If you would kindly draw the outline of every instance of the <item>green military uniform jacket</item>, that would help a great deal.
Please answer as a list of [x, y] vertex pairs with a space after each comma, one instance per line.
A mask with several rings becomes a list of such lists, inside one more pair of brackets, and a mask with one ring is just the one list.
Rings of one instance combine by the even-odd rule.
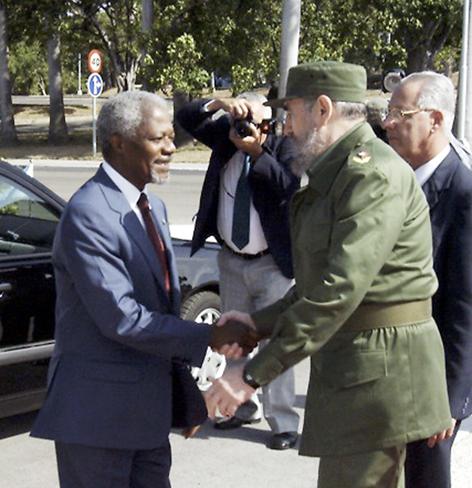
[[354, 331], [344, 325], [360, 305], [385, 306], [427, 300], [436, 291], [437, 283], [432, 266], [432, 243], [428, 206], [412, 170], [392, 149], [377, 138], [367, 123], [360, 123], [314, 160], [308, 172], [309, 184], [294, 195], [291, 207], [291, 232], [296, 285], [283, 299], [253, 315], [257, 328], [273, 328], [271, 342], [246, 365], [248, 373], [260, 384], [264, 385], [307, 356], [311, 356], [311, 370], [300, 454], [319, 456], [348, 454], [393, 446], [424, 438], [449, 427], [451, 420], [446, 390], [443, 348], [437, 328], [429, 314], [419, 321], [405, 319], [409, 325]]

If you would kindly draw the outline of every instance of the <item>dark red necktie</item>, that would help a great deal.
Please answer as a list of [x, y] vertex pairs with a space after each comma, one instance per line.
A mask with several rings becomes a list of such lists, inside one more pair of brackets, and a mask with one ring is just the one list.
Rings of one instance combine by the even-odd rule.
[[170, 296], [170, 276], [165, 247], [161, 238], [153, 221], [148, 199], [145, 193], [142, 192], [137, 203], [139, 210], [141, 211], [147, 232], [158, 258], [164, 273], [165, 290]]

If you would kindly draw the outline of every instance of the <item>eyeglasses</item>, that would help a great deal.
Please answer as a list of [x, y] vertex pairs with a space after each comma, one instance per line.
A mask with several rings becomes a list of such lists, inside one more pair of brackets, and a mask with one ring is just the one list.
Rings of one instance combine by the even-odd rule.
[[389, 118], [393, 120], [398, 121], [403, 120], [412, 116], [420, 112], [430, 112], [434, 109], [419, 108], [407, 110], [404, 110], [396, 108], [393, 108], [386, 111], [382, 114], [383, 118], [383, 122]]

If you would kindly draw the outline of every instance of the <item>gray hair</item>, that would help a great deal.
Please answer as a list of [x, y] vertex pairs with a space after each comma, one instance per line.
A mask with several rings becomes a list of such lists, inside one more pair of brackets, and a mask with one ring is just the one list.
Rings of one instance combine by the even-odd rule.
[[339, 101], [335, 101], [334, 104], [336, 110], [340, 116], [342, 118], [347, 120], [366, 119], [367, 115], [367, 108], [364, 103], [360, 103]]
[[237, 99], [244, 99], [250, 102], [258, 102], [262, 104], [266, 102], [267, 98], [263, 95], [259, 93], [255, 92], [253, 92], [247, 91], [249, 92], [244, 92], [236, 96]]
[[[267, 98], [263, 95], [259, 93], [247, 91], [240, 94], [235, 97], [238, 99], [243, 99], [249, 102], [254, 102], [258, 103], [262, 105], [267, 102]], [[265, 106], [263, 106], [263, 119], [272, 119], [272, 108]]]
[[[365, 103], [361, 103], [338, 101], [332, 101], [335, 109], [342, 119], [343, 118], [347, 120], [366, 119], [367, 115], [367, 109]], [[306, 111], [310, 111], [313, 107], [317, 99], [304, 99], [304, 105]]]
[[430, 71], [413, 73], [401, 80], [399, 87], [410, 82], [416, 82], [420, 83], [420, 88], [416, 104], [418, 108], [435, 110], [441, 112], [444, 118], [446, 128], [449, 133], [452, 128], [455, 111], [455, 90], [452, 81], [447, 77], [441, 74]]
[[157, 95], [149, 92], [136, 90], [138, 91], [126, 91], [110, 98], [104, 103], [99, 114], [97, 122], [97, 136], [102, 148], [102, 152], [105, 157], [110, 153], [111, 146], [110, 141], [112, 135], [116, 134], [128, 137], [134, 137], [143, 119], [144, 108], [152, 104], [157, 105], [164, 113], [168, 113], [168, 108], [164, 99]]

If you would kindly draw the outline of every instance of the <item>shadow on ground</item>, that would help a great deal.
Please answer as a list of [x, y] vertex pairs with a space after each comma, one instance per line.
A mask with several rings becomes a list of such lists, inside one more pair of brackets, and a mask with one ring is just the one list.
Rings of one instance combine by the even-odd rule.
[[32, 412], [23, 414], [1, 419], [0, 420], [0, 439], [4, 439], [29, 432], [31, 429], [37, 414], [37, 412]]

